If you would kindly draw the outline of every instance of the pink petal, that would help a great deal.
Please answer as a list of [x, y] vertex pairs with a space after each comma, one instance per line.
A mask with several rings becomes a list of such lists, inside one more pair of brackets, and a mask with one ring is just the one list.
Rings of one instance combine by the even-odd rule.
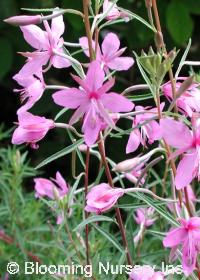
[[[79, 43], [84, 51], [85, 54], [88, 58], [89, 56], [89, 51], [88, 42], [88, 38], [86, 37], [82, 37], [79, 39]], [[101, 51], [99, 46], [98, 44], [96, 55], [96, 60], [100, 60], [101, 58]], [[92, 45], [94, 51], [95, 49], [95, 42], [96, 41], [92, 40]]]
[[168, 144], [173, 147], [176, 148], [180, 148], [178, 149], [190, 147], [192, 146], [193, 139], [192, 134], [188, 127], [184, 124], [181, 122], [176, 121], [168, 118], [164, 119], [163, 118], [160, 122], [161, 128], [161, 132], [163, 137], [167, 143]]
[[30, 109], [41, 97], [44, 91], [44, 87], [40, 81], [39, 80], [35, 80], [35, 82], [26, 89], [28, 92], [29, 93], [28, 100], [26, 103], [26, 104], [19, 108], [19, 111], [18, 109], [17, 114], [20, 114]]
[[163, 242], [164, 247], [169, 247], [171, 248], [176, 246], [184, 241], [187, 236], [187, 231], [183, 228], [178, 228], [171, 230], [164, 239]]
[[185, 240], [183, 247], [183, 252], [182, 250], [183, 255], [182, 258], [182, 262], [183, 270], [185, 275], [188, 276], [193, 272], [196, 266], [197, 256], [197, 252], [195, 248], [195, 241], [193, 238], [193, 236], [189, 234], [188, 239]]
[[95, 61], [91, 62], [86, 76], [85, 83], [89, 88], [91, 92], [95, 92], [99, 90], [97, 89], [100, 89], [103, 83], [105, 75], [104, 72], [101, 67], [100, 63], [98, 61]]
[[49, 45], [49, 43], [47, 37], [47, 33], [37, 26], [35, 25], [26, 25], [28, 26], [24, 26], [20, 27], [23, 33], [24, 39], [34, 48], [38, 50], [47, 50]]
[[[63, 68], [67, 68], [71, 66], [71, 62], [67, 59], [63, 57], [57, 55], [53, 55], [52, 59], [51, 57], [51, 62], [54, 67], [59, 69]], [[60, 47], [57, 51], [60, 53], [64, 53], [63, 49], [61, 48]]]
[[72, 116], [69, 122], [70, 125], [72, 125], [78, 121], [86, 112], [88, 108], [89, 105], [85, 103], [86, 104], [81, 105], [75, 112]]
[[101, 96], [101, 100], [106, 109], [107, 109], [114, 113], [121, 112], [128, 112], [133, 110], [134, 106], [134, 104], [125, 97], [119, 94], [113, 93], [107, 93], [109, 94], [104, 94]]
[[99, 112], [101, 116], [107, 124], [111, 127], [115, 127], [115, 124], [113, 120], [110, 116], [108, 112], [106, 111], [104, 107], [100, 101], [97, 101], [97, 106], [99, 110]]
[[[53, 18], [51, 22], [51, 30], [53, 34], [54, 41], [57, 42], [59, 39], [63, 34], [65, 29], [64, 20], [63, 22], [63, 17], [61, 14], [60, 16]], [[56, 14], [57, 12], [58, 11], [54, 11], [53, 14]]]
[[137, 150], [141, 142], [141, 140], [140, 133], [138, 129], [136, 131], [136, 129], [132, 132], [131, 133], [129, 138], [128, 141], [126, 148], [126, 152], [127, 154], [133, 152]]
[[53, 99], [55, 103], [61, 106], [63, 106], [70, 109], [75, 109], [81, 105], [82, 103], [87, 101], [87, 97], [85, 93], [82, 91], [78, 89], [74, 88], [70, 88], [68, 89], [59, 91], [53, 94]]
[[102, 49], [103, 55], [107, 58], [111, 57], [118, 51], [120, 46], [120, 42], [118, 36], [116, 34], [112, 33], [108, 33], [105, 37], [103, 42], [102, 45]]
[[119, 71], [128, 70], [134, 63], [134, 59], [131, 57], [117, 57], [111, 60], [106, 64], [110, 69]]
[[26, 88], [35, 82], [35, 78], [33, 76], [25, 77], [19, 74], [19, 73], [15, 75], [14, 74], [13, 78], [18, 84], [24, 88]]
[[34, 187], [36, 192], [36, 197], [41, 197], [46, 196], [52, 199], [54, 199], [53, 189], [55, 186], [50, 180], [43, 178], [36, 178], [34, 179], [35, 185]]
[[197, 154], [195, 153], [191, 153], [193, 154], [185, 154], [183, 158], [180, 162], [177, 169], [177, 173], [175, 179], [175, 183], [176, 187], [178, 190], [183, 188], [190, 184], [193, 179], [195, 176], [195, 166], [197, 159]]
[[89, 85], [87, 85], [85, 80], [83, 80], [78, 76], [71, 74], [72, 77], [82, 88], [83, 89], [87, 92], [90, 92]]
[[106, 93], [114, 86], [115, 80], [113, 77], [112, 79], [111, 79], [105, 83], [103, 85], [98, 91], [99, 96], [100, 95]]
[[25, 64], [18, 74], [21, 76], [26, 77], [28, 77], [39, 72], [40, 72], [42, 66], [47, 64], [48, 61], [50, 57], [48, 53], [49, 52], [33, 52], [32, 55], [31, 59]]
[[57, 171], [56, 174], [56, 181], [58, 185], [62, 190], [63, 193], [61, 194], [66, 194], [68, 192], [68, 188], [66, 182], [60, 173], [60, 172]]
[[99, 119], [97, 115], [95, 114], [94, 109], [95, 108], [91, 107], [86, 115], [84, 119], [84, 121], [82, 129], [84, 133], [84, 136], [85, 142], [88, 146], [92, 146], [96, 141], [98, 137], [99, 133], [101, 129], [101, 125], [102, 123]]
[[147, 136], [149, 140], [150, 145], [151, 144], [156, 140], [160, 140], [162, 136], [160, 126], [156, 121], [153, 121], [149, 122], [150, 123], [144, 125], [144, 126], [146, 130]]
[[27, 131], [20, 127], [16, 128], [12, 136], [12, 144], [19, 145], [27, 141], [27, 135], [28, 137]]
[[[190, 219], [190, 224], [195, 227], [198, 227], [200, 230], [200, 217], [193, 217], [191, 218]], [[199, 237], [200, 239], [200, 236]]]
[[57, 216], [56, 224], [59, 225], [63, 223], [64, 219], [64, 213], [63, 212]]

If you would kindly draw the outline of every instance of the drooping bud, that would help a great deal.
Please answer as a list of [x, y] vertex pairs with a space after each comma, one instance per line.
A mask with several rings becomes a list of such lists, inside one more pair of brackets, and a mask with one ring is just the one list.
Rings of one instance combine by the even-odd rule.
[[164, 46], [164, 42], [162, 33], [161, 32], [157, 32], [155, 35], [155, 42], [158, 49], [159, 47], [159, 49], [163, 47]]
[[145, 163], [151, 158], [151, 156], [158, 152], [162, 152], [165, 150], [162, 148], [156, 148], [145, 154], [140, 157], [134, 157], [134, 158], [123, 161], [117, 164], [113, 167], [113, 171], [120, 172], [128, 172], [139, 166], [140, 164]]
[[122, 172], [126, 172], [131, 170], [141, 163], [141, 158], [137, 157], [131, 159], [129, 159], [121, 162], [116, 165], [113, 169], [113, 171]]
[[12, 25], [17, 26], [24, 26], [34, 24], [38, 24], [42, 22], [42, 16], [38, 15], [32, 16], [21, 15], [23, 16], [16, 16], [5, 19], [4, 22], [5, 22]]

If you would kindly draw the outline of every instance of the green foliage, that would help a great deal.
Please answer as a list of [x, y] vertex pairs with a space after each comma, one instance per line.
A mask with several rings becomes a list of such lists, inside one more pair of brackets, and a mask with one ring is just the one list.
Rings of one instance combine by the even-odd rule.
[[188, 41], [192, 34], [194, 27], [193, 21], [190, 15], [190, 11], [184, 3], [183, 3], [179, 0], [173, 0], [169, 5], [166, 12], [167, 24], [168, 29], [173, 39], [176, 43], [180, 45]]

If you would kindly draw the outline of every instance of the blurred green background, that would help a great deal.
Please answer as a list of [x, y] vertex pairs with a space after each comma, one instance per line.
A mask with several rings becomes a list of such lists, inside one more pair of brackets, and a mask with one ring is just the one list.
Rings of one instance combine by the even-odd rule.
[[[11, 16], [28, 13], [21, 10], [22, 7], [33, 8], [51, 8], [57, 6], [63, 8], [82, 9], [82, 0], [77, 0], [73, 1], [69, 0], [36, 0], [32, 1], [22, 0], [0, 0], [0, 87], [1, 91], [0, 112], [1, 123], [4, 123], [6, 128], [11, 128], [16, 120], [16, 110], [20, 105], [18, 94], [13, 93], [13, 89], [19, 86], [12, 80], [12, 76], [20, 70], [24, 62], [24, 58], [20, 56], [17, 52], [31, 50], [28, 45], [24, 40], [19, 28], [3, 23], [3, 19]], [[192, 46], [190, 54], [191, 59], [199, 59], [200, 53], [200, 24], [200, 0], [158, 0], [159, 10], [168, 51], [176, 47], [181, 50], [177, 59], [177, 63], [190, 37], [192, 37]], [[110, 30], [115, 31], [120, 37], [124, 46], [128, 47], [126, 53], [132, 56], [132, 49], [139, 53], [142, 49], [147, 49], [150, 45], [154, 45], [154, 41], [153, 34], [144, 26], [135, 19], [127, 23], [121, 23], [102, 30], [101, 37]], [[41, 142], [39, 150], [35, 151], [30, 150], [33, 167], [43, 159], [69, 144], [68, 139], [63, 131], [57, 130], [53, 132], [50, 132], [45, 140]], [[84, 35], [84, 29], [81, 20], [78, 16], [65, 14], [66, 29], [64, 37], [66, 41], [77, 42], [79, 37]], [[37, 114], [53, 118], [60, 109], [52, 101], [51, 96], [52, 92], [45, 92], [43, 97], [34, 108], [32, 111]], [[130, 71], [117, 73], [117, 82], [114, 89], [119, 92], [129, 86], [141, 82], [141, 77], [135, 65]], [[63, 69], [64, 70], [52, 69], [45, 76], [45, 80], [47, 84], [63, 83], [71, 86], [72, 82], [69, 74], [73, 68]], [[147, 17], [144, 0], [119, 0], [118, 5], [131, 11], [147, 19]], [[108, 153], [112, 155], [117, 162], [125, 156], [125, 146], [128, 138], [124, 136], [123, 140], [119, 139], [112, 140], [116, 145], [108, 145]], [[63, 168], [70, 171], [70, 158], [65, 161], [61, 160], [47, 167], [46, 171], [54, 173], [56, 169]], [[86, 58], [81, 54], [79, 57], [81, 61], [86, 62]], [[62, 119], [66, 122], [69, 117], [68, 112]], [[122, 125], [130, 128], [130, 123], [126, 124]], [[8, 141], [0, 144], [7, 145]], [[118, 153], [115, 153], [117, 144]], [[73, 53], [74, 49], [68, 49]], [[94, 170], [94, 176], [96, 175]]]

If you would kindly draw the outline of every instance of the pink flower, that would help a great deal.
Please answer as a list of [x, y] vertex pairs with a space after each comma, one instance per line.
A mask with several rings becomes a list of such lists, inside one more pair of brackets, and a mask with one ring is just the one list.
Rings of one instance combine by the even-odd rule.
[[103, 9], [103, 13], [107, 12], [109, 9], [109, 13], [108, 11], [106, 18], [108, 20], [115, 20], [119, 18], [125, 18], [126, 22], [127, 21], [129, 20], [129, 16], [125, 13], [120, 11], [117, 5], [118, 4], [114, 4], [113, 6], [113, 2], [108, 0], [104, 0]]
[[124, 190], [120, 188], [113, 188], [108, 185], [108, 184], [103, 183], [101, 184], [96, 186], [92, 188], [92, 189], [88, 194], [86, 198], [87, 200], [87, 205], [84, 209], [88, 212], [93, 212], [97, 214], [101, 214], [101, 213], [106, 211], [112, 208], [116, 203], [119, 198], [124, 195]]
[[38, 73], [42, 66], [46, 65], [48, 61], [51, 62], [49, 66], [53, 65], [54, 67], [59, 68], [69, 67], [72, 64], [67, 60], [54, 54], [55, 50], [61, 53], [64, 53], [63, 46], [64, 40], [60, 37], [63, 35], [65, 27], [62, 14], [59, 16], [52, 19], [51, 29], [47, 21], [44, 21], [44, 24], [46, 31], [44, 31], [35, 25], [22, 26], [21, 29], [23, 33], [25, 39], [36, 51], [31, 53], [27, 52], [28, 53], [21, 53], [28, 58], [28, 60], [24, 67], [20, 70], [19, 75], [22, 75], [23, 77]]
[[69, 189], [67, 184], [61, 174], [57, 170], [56, 174], [56, 178], [51, 180], [50, 180], [43, 178], [35, 178], [34, 180], [35, 184], [35, 188], [34, 186], [36, 192], [35, 196], [38, 198], [45, 197], [45, 196], [53, 200], [56, 199], [61, 199], [67, 194]]
[[12, 143], [18, 145], [24, 143], [30, 144], [32, 148], [38, 148], [37, 142], [44, 138], [47, 133], [50, 129], [54, 128], [54, 124], [53, 120], [47, 119], [44, 117], [35, 116], [28, 112], [25, 112], [17, 116], [19, 121], [18, 126], [15, 130], [12, 137]]
[[[178, 99], [176, 103], [181, 112], [182, 112], [191, 117], [194, 111], [196, 112], [200, 112], [200, 95], [199, 84], [197, 83], [193, 83]], [[171, 100], [173, 99], [173, 96], [172, 91], [171, 82], [168, 82], [162, 86], [162, 90], [165, 96]], [[176, 85], [177, 92], [182, 84], [182, 82], [177, 82]], [[183, 78], [184, 81], [187, 78]]]
[[200, 118], [194, 114], [193, 119], [193, 131], [190, 130], [186, 125], [179, 121], [174, 120], [169, 118], [163, 119], [160, 122], [162, 134], [163, 137], [168, 144], [178, 150], [170, 156], [173, 157], [183, 154], [183, 157], [179, 163], [177, 169], [177, 173], [175, 179], [175, 184], [177, 189], [181, 189], [185, 187], [190, 184], [192, 180], [197, 176], [199, 181], [200, 177], [200, 158], [199, 154], [200, 150]]
[[24, 78], [18, 74], [13, 77], [13, 79], [17, 81], [19, 85], [20, 85], [24, 88], [19, 90], [17, 89], [13, 90], [16, 92], [20, 92], [21, 100], [22, 102], [27, 101], [17, 112], [17, 114], [24, 113], [24, 112], [29, 110], [41, 97], [43, 93], [45, 88], [45, 84], [43, 78], [42, 72], [40, 72], [39, 72], [37, 77], [37, 75], [26, 77]]
[[[161, 139], [161, 131], [159, 123], [155, 120], [151, 120], [152, 118], [157, 117], [157, 108], [149, 109], [150, 108], [145, 108], [142, 106], [136, 106], [135, 108], [136, 112], [139, 111], [145, 111], [144, 113], [136, 115], [133, 122], [133, 127], [135, 127], [139, 125], [143, 125], [139, 128], [135, 128], [131, 133], [126, 147], [126, 153], [130, 153], [136, 151], [140, 144], [141, 144], [146, 147], [146, 139], [148, 139], [148, 143], [151, 144], [155, 141]], [[163, 102], [161, 105], [161, 110], [163, 110], [164, 104]]]
[[37, 24], [41, 23], [42, 19], [43, 18], [39, 15], [31, 16], [24, 15], [20, 15], [22, 16], [17, 16], [11, 17], [7, 19], [4, 20], [4, 22], [5, 22], [12, 25], [20, 26], [24, 26], [32, 24]]
[[[56, 177], [54, 180], [53, 178], [50, 180], [43, 178], [36, 178], [34, 179], [35, 185], [34, 187], [36, 192], [35, 195], [36, 198], [47, 197], [53, 200], [58, 201], [56, 200], [61, 200], [65, 197], [69, 190], [68, 184], [66, 182], [60, 173], [60, 172], [57, 171], [56, 173]], [[59, 226], [60, 223], [61, 225], [64, 220], [64, 214], [63, 210], [57, 215], [57, 219], [56, 222]], [[55, 204], [54, 209], [58, 208], [59, 204]]]
[[[134, 63], [134, 61], [132, 57], [123, 57], [121, 56], [124, 52], [126, 48], [124, 48], [120, 49], [120, 43], [119, 39], [116, 34], [112, 33], [108, 33], [105, 37], [103, 41], [101, 49], [98, 45], [97, 48], [96, 60], [99, 61], [106, 72], [108, 71], [108, 69], [120, 71], [124, 70], [128, 70]], [[88, 47], [88, 41], [87, 37], [83, 37], [79, 39], [79, 43], [80, 43], [86, 55], [89, 56]], [[95, 43], [93, 40], [93, 47], [95, 50]]]
[[144, 236], [145, 229], [153, 224], [156, 220], [156, 219], [157, 218], [153, 217], [154, 213], [154, 209], [150, 207], [151, 208], [140, 208], [136, 210], [136, 214], [134, 217], [134, 218], [136, 222], [139, 226], [139, 230], [137, 234], [134, 236], [134, 240], [135, 248], [138, 244], [140, 240], [141, 242]]
[[164, 248], [165, 247], [173, 248], [172, 249], [173, 255], [179, 245], [182, 247], [182, 263], [184, 272], [186, 276], [187, 276], [192, 273], [196, 266], [197, 257], [200, 247], [199, 248], [200, 242], [200, 218], [198, 217], [193, 217], [187, 220], [183, 219], [179, 219], [181, 224], [179, 228], [173, 229], [169, 232], [163, 241]]
[[54, 102], [59, 105], [72, 109], [77, 109], [74, 114], [70, 120], [70, 125], [72, 125], [78, 121], [84, 115], [82, 130], [84, 134], [86, 144], [90, 146], [95, 143], [97, 139], [103, 123], [106, 123], [109, 127], [114, 127], [114, 122], [109, 113], [126, 112], [130, 111], [134, 108], [134, 104], [126, 98], [118, 94], [114, 93], [107, 93], [114, 84], [114, 79], [110, 80], [103, 84], [105, 76], [104, 72], [101, 68], [99, 62], [95, 61], [90, 64], [85, 80], [80, 79], [79, 77], [73, 75], [73, 79], [81, 86], [79, 89], [75, 88], [71, 88], [63, 90], [56, 92], [53, 96]]
[[139, 267], [134, 267], [134, 268], [129, 276], [131, 280], [164, 280], [164, 277], [162, 273], [160, 272], [155, 272], [153, 268], [149, 266], [144, 266], [146, 265]]
[[145, 227], [149, 227], [150, 226], [155, 222], [156, 218], [153, 218], [154, 213], [154, 209], [150, 207], [148, 208], [140, 208], [136, 210], [136, 216], [134, 217], [137, 224], [139, 225], [143, 224]]

